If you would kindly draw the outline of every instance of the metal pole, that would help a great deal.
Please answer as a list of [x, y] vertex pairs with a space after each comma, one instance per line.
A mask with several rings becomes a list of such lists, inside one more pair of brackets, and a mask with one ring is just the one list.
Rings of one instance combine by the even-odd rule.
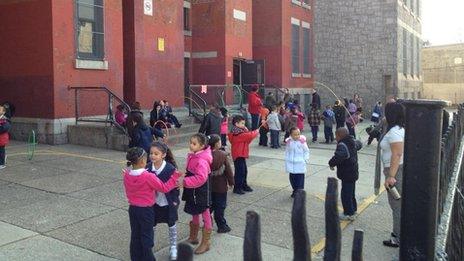
[[78, 90], [76, 87], [75, 92], [75, 117], [76, 123], [75, 123], [77, 126], [78, 122], [78, 115], [79, 109], [78, 102], [79, 104], [78, 94]]
[[404, 161], [403, 172], [403, 188], [401, 216], [401, 225], [400, 260], [434, 260], [435, 256], [435, 239], [437, 227], [437, 212], [439, 179], [441, 136], [443, 112], [446, 103], [442, 101], [420, 100], [408, 100], [401, 102], [406, 106], [405, 129]]
[[297, 190], [295, 194], [295, 198], [293, 204], [291, 221], [292, 227], [293, 240], [294, 250], [294, 260], [299, 261], [311, 261], [311, 247], [308, 232], [306, 218], [306, 192], [303, 190]]
[[352, 261], [362, 261], [363, 259], [363, 234], [364, 234], [363, 230], [355, 230], [354, 233], [352, 251]]
[[244, 257], [243, 261], [262, 261], [261, 244], [261, 237], [260, 216], [256, 212], [252, 211], [248, 211], [246, 215], [246, 224], [244, 242], [243, 249]]
[[338, 201], [338, 182], [336, 178], [328, 178], [327, 190], [326, 190], [325, 213], [326, 237], [326, 245], [324, 253], [324, 261], [340, 261], [341, 245], [341, 231], [337, 205]]
[[178, 244], [178, 256], [177, 260], [188, 261], [193, 261], [193, 250], [191, 246], [188, 244], [183, 242]]

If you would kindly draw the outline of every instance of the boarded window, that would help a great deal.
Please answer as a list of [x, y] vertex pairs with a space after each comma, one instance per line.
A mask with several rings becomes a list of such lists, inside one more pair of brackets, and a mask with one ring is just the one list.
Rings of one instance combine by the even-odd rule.
[[78, 58], [101, 60], [104, 56], [104, 28], [103, 17], [104, 13], [103, 4], [103, 0], [76, 0], [76, 6], [77, 22], [76, 26], [77, 54]]

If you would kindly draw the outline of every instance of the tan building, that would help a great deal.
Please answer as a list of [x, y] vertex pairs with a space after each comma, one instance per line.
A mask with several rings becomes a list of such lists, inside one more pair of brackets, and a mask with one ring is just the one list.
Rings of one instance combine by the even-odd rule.
[[423, 98], [430, 99], [441, 99], [451, 101], [453, 104], [464, 103], [464, 44], [454, 44], [452, 45], [435, 46], [422, 49], [422, 61], [423, 83]]

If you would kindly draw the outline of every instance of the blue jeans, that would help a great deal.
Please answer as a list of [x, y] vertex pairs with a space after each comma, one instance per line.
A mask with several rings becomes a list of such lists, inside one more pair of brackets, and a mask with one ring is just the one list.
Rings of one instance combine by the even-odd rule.
[[294, 191], [298, 189], [304, 189], [304, 185], [305, 177], [304, 173], [290, 173], [289, 176], [290, 183]]
[[245, 185], [247, 185], [247, 180], [246, 182], [247, 174], [247, 170], [246, 159], [242, 157], [241, 157], [234, 159], [234, 167], [235, 171], [234, 180], [235, 181], [234, 190], [242, 190]]
[[152, 249], [154, 245], [154, 233], [153, 229], [154, 213], [153, 207], [145, 207], [129, 206], [129, 216], [131, 229], [130, 252], [131, 260], [150, 261], [155, 260]]
[[279, 130], [270, 130], [271, 146], [273, 148], [278, 148], [280, 147], [279, 140]]
[[212, 197], [212, 205], [209, 212], [214, 213], [214, 219], [216, 223], [218, 228], [221, 228], [228, 224], [224, 216], [225, 208], [226, 210], [227, 200], [227, 192], [225, 193], [219, 193], [213, 192], [211, 193]]
[[251, 130], [255, 130], [258, 129], [259, 125], [259, 123], [260, 115], [258, 114], [251, 114], [252, 123], [252, 127]]
[[312, 140], [313, 142], [317, 141], [318, 137], [317, 137], [319, 129], [319, 126], [311, 126], [312, 138]]
[[327, 143], [334, 141], [333, 127], [324, 127], [324, 131], [325, 139]]
[[5, 165], [5, 154], [6, 156], [5, 150], [5, 146], [0, 146], [0, 165]]
[[355, 196], [355, 182], [346, 182], [342, 181], [341, 195], [341, 199], [343, 207], [343, 213], [346, 215], [354, 215], [354, 214], [357, 210], [357, 202]]

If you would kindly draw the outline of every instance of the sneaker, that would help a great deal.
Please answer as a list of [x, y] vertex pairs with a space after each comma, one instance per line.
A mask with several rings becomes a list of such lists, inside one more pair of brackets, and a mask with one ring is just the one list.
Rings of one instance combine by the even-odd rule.
[[4, 165], [0, 165], [0, 169], [3, 169], [7, 167]]
[[291, 197], [292, 198], [296, 197], [295, 196], [295, 192], [292, 192]]
[[247, 185], [244, 185], [243, 187], [243, 191], [247, 192], [251, 192], [254, 190], [252, 188]]
[[389, 240], [385, 240], [383, 241], [383, 245], [389, 247], [398, 248], [399, 246], [398, 242], [395, 241], [397, 240], [390, 239]]
[[339, 218], [341, 219], [339, 220], [348, 221], [353, 221], [355, 220], [355, 216], [353, 215], [349, 215], [341, 214]]
[[222, 225], [219, 229], [218, 227], [217, 233], [227, 233], [231, 231], [231, 229], [227, 224], [223, 226]]
[[241, 189], [234, 189], [233, 192], [235, 194], [237, 194], [242, 195], [246, 193]]

